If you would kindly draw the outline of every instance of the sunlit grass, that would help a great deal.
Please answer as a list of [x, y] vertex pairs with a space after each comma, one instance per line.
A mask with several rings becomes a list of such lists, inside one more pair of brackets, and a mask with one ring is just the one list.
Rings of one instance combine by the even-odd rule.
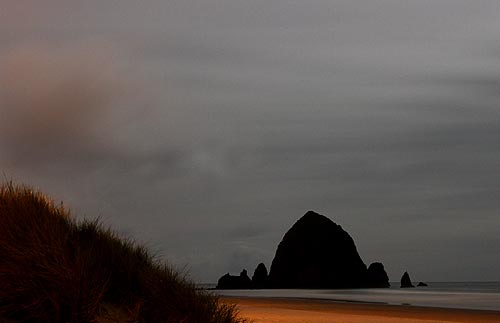
[[37, 323], [130, 322], [165, 322], [236, 323], [245, 321], [237, 317], [234, 307], [223, 304], [214, 296], [204, 291], [196, 290], [194, 284], [169, 266], [155, 259], [143, 246], [119, 237], [111, 230], [102, 226], [97, 220], [76, 222], [62, 205], [58, 205], [46, 196], [27, 187], [7, 183], [0, 186], [0, 321]]

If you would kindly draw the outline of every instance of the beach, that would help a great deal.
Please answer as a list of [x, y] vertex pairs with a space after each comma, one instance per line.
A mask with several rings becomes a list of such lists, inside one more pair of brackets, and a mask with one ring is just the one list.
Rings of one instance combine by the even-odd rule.
[[248, 319], [255, 323], [382, 323], [443, 323], [453, 322], [476, 323], [493, 323], [500, 322], [500, 311], [493, 311], [428, 307], [397, 305], [390, 305], [374, 303], [347, 302], [324, 300], [281, 298], [233, 297], [224, 296], [220, 299], [227, 304], [235, 304], [243, 317]]

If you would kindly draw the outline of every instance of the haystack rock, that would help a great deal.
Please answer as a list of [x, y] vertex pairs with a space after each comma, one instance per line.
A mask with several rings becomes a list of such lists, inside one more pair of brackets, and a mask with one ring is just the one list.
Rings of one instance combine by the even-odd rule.
[[252, 278], [252, 288], [259, 289], [267, 288], [268, 286], [268, 272], [266, 266], [262, 263], [260, 263], [255, 270], [253, 275]]
[[272, 263], [269, 276], [269, 283], [272, 288], [355, 288], [366, 287], [366, 279], [367, 269], [359, 255], [353, 240], [348, 233], [335, 223], [326, 217], [310, 210], [295, 223], [285, 235], [279, 245]]
[[401, 288], [411, 288], [415, 287], [412, 283], [409, 275], [408, 272], [405, 272], [402, 277], [401, 280]]
[[386, 288], [390, 287], [389, 279], [384, 267], [382, 263], [376, 262], [369, 265], [367, 272], [367, 287], [378, 288]]
[[218, 283], [216, 287], [218, 289], [247, 289], [251, 288], [252, 283], [245, 269], [243, 269], [239, 276], [233, 276], [228, 273], [223, 276], [219, 278]]

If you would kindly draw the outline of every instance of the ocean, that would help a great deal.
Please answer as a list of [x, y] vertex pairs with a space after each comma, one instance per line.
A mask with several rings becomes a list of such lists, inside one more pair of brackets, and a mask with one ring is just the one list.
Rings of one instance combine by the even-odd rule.
[[[438, 307], [486, 310], [493, 310], [500, 311], [500, 282], [429, 282], [429, 287], [420, 287], [409, 289], [403, 289], [399, 288], [399, 282], [393, 282], [391, 288], [383, 289], [337, 289], [333, 290], [325, 289], [318, 290], [306, 289], [281, 289], [259, 290], [214, 290], [213, 292], [222, 296], [272, 297], [287, 298], [318, 299], [351, 302], [380, 303], [381, 304], [404, 305]], [[204, 284], [199, 287], [207, 288], [214, 287], [214, 284]]]

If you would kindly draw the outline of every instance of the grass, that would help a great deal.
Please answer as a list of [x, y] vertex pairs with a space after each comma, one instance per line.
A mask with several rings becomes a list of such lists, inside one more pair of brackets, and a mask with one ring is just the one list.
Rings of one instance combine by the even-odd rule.
[[247, 321], [238, 317], [235, 308], [221, 303], [217, 297], [204, 291], [196, 290], [194, 284], [167, 265], [158, 261], [143, 247], [129, 240], [123, 239], [97, 221], [75, 221], [62, 205], [57, 205], [44, 195], [27, 187], [7, 183], [0, 187], [0, 322], [53, 323], [109, 323], [113, 322], [156, 323], [242, 323]]

